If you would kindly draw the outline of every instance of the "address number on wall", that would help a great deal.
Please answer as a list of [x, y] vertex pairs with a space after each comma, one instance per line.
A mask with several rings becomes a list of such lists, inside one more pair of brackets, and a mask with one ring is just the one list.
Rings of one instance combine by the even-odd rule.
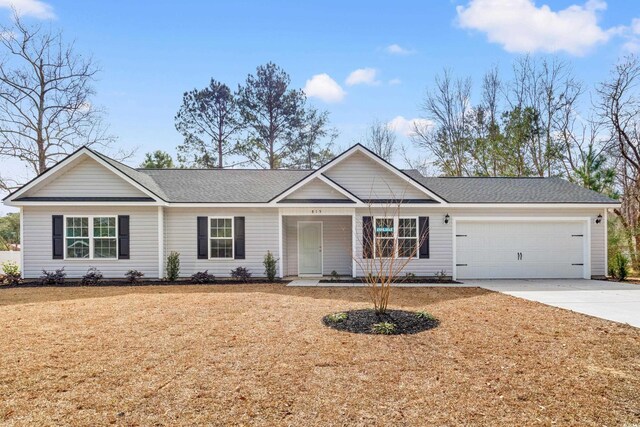
[[313, 214], [321, 214], [322, 212], [322, 210], [320, 209], [312, 209], [311, 212]]

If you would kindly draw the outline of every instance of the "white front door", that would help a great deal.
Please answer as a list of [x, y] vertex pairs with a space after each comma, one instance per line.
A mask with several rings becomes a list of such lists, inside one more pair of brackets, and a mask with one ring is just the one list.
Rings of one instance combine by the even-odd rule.
[[322, 222], [316, 222], [298, 221], [298, 274], [302, 276], [305, 275], [312, 276], [316, 275], [321, 277], [322, 273]]
[[584, 221], [460, 221], [456, 227], [456, 258], [457, 278], [464, 279], [566, 278], [582, 278], [585, 274], [585, 240], [586, 230]]

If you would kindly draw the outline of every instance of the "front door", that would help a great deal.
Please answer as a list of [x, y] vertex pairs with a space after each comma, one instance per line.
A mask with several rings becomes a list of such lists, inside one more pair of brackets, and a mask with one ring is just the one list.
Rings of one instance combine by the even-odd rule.
[[298, 224], [298, 274], [302, 276], [322, 276], [322, 222], [314, 222], [300, 221]]

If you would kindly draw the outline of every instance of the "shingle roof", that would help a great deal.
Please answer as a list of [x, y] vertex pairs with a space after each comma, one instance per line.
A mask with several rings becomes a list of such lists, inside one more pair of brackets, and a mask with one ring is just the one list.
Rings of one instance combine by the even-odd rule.
[[425, 177], [415, 170], [407, 170], [407, 174], [446, 200], [450, 203], [586, 203], [619, 203], [608, 197], [559, 178], [541, 178], [531, 177], [523, 178], [497, 177]]
[[267, 202], [299, 181], [312, 172], [308, 170], [258, 170], [222, 169], [137, 169], [138, 173], [152, 179], [165, 195], [165, 200], [170, 202], [185, 203], [258, 203]]

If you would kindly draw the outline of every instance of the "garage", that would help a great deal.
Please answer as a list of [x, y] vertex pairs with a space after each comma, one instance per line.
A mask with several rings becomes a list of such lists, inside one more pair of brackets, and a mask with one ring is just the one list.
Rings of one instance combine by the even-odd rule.
[[543, 278], [589, 278], [588, 234], [588, 221], [581, 220], [529, 219], [503, 218], [492, 220], [457, 220], [455, 230], [455, 254], [456, 278], [461, 279], [510, 279]]

